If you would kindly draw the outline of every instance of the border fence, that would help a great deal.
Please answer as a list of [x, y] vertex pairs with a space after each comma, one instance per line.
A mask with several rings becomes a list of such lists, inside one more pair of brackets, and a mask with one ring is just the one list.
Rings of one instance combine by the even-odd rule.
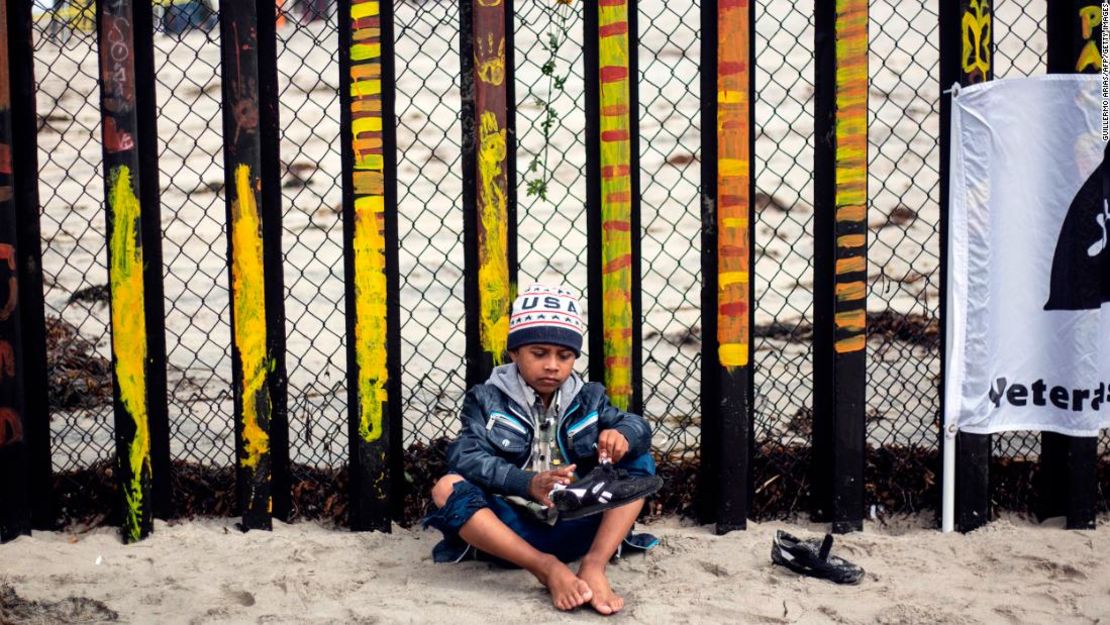
[[956, 0], [937, 1], [641, 0], [300, 0], [210, 3], [206, 0], [76, 0], [32, 4], [1, 0], [0, 143], [0, 230], [13, 304], [0, 326], [6, 377], [0, 375], [0, 527], [4, 539], [61, 522], [117, 523], [130, 541], [151, 532], [151, 518], [203, 514], [242, 515], [244, 528], [268, 528], [272, 518], [332, 518], [355, 529], [382, 529], [422, 515], [464, 392], [503, 360], [509, 304], [518, 284], [561, 281], [585, 294], [589, 335], [579, 371], [606, 384], [615, 404], [646, 415], [666, 487], [648, 513], [681, 512], [739, 530], [748, 519], [809, 513], [845, 532], [888, 514], [938, 509], [941, 444], [958, 445], [960, 528], [973, 529], [990, 518], [992, 507], [1067, 516], [1071, 527], [1089, 527], [1108, 506], [1110, 435], [1096, 441], [1027, 433], [944, 439], [940, 428], [947, 103], [941, 86], [1050, 71], [1099, 71], [1082, 60], [1100, 41], [1102, 18], [1083, 2]]

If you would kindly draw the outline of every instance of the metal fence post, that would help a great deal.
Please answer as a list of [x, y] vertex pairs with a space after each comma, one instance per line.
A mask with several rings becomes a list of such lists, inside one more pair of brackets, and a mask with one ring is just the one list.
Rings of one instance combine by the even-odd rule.
[[[946, 334], [945, 323], [947, 311], [947, 265], [951, 96], [944, 93], [955, 83], [968, 85], [992, 79], [993, 48], [992, 5], [990, 0], [941, 0], [939, 10], [940, 68], [940, 170], [940, 248], [941, 252], [940, 315], [941, 381], [945, 375]], [[989, 466], [991, 455], [991, 436], [953, 432], [951, 437], [942, 430], [940, 437], [942, 455], [945, 444], [956, 444], [956, 522], [961, 532], [969, 532], [989, 522]], [[943, 407], [946, 390], [942, 383], [939, 403]]]
[[462, 91], [462, 130], [466, 327], [466, 382], [468, 387], [486, 381], [493, 366], [504, 363], [511, 305], [516, 290], [516, 199], [515, 160], [516, 151], [513, 18], [513, 0], [460, 0], [460, 60]]
[[715, 520], [717, 533], [746, 528], [752, 490], [750, 465], [753, 445], [751, 339], [754, 255], [752, 207], [754, 203], [754, 5], [742, 0], [705, 0], [701, 6], [702, 32], [701, 112], [703, 133], [702, 192], [702, 424], [699, 504], [704, 521]]
[[637, 90], [637, 9], [635, 0], [600, 0], [584, 9], [584, 40], [588, 240], [589, 378], [604, 381], [613, 404], [621, 409], [642, 413], [641, 336], [639, 146]]
[[831, 520], [834, 533], [862, 529], [865, 442], [867, 239], [868, 0], [817, 3], [816, 14], [816, 60], [814, 190], [814, 299], [814, 482], [818, 489], [817, 505], [818, 517]]
[[391, 531], [390, 518], [399, 516], [403, 478], [402, 447], [400, 341], [395, 132], [392, 0], [339, 0], [340, 79], [344, 246], [346, 293], [351, 520], [351, 529]]
[[[1096, 523], [1095, 502], [1097, 495], [1096, 472], [1098, 437], [1072, 437], [1052, 432], [1041, 432], [1041, 443], [1038, 517], [1045, 518], [1051, 516], [1066, 515], [1068, 529], [1093, 529]], [[1101, 36], [1104, 18], [1100, 4], [1094, 4], [1092, 0], [1055, 0], [1047, 5], [1047, 73], [1100, 73], [1102, 69]]]
[[12, 126], [7, 2], [0, 2], [0, 277], [0, 300], [4, 301], [0, 309], [0, 542], [8, 541], [20, 535], [31, 534], [31, 511], [28, 490], [30, 467], [26, 435], [26, 414], [24, 402], [22, 331], [19, 301], [19, 277], [17, 267], [17, 222], [12, 165]]
[[[102, 133], [107, 223], [113, 373], [118, 475], [122, 513], [121, 531], [125, 542], [137, 541], [152, 532], [154, 479], [160, 480], [164, 499], [168, 483], [168, 428], [165, 421], [164, 352], [151, 354], [151, 335], [161, 338], [164, 328], [160, 287], [153, 294], [147, 289], [148, 283], [161, 281], [161, 257], [147, 255], [148, 241], [161, 239], [158, 204], [144, 206], [142, 200], [152, 198], [141, 190], [158, 182], [145, 180], [141, 173], [156, 171], [156, 163], [140, 163], [156, 159], [153, 138], [140, 139], [139, 108], [145, 106], [148, 123], [153, 120], [153, 74], [139, 75], [136, 70], [136, 25], [132, 0], [100, 0], [96, 8], [99, 38]], [[156, 473], [151, 450], [159, 448], [164, 463]], [[160, 388], [151, 388], [151, 372], [161, 369]], [[155, 426], [154, 410], [158, 410], [160, 422]]]
[[51, 529], [55, 522], [49, 416], [45, 327], [41, 242], [39, 215], [36, 92], [34, 73], [32, 3], [19, 0], [0, 0], [6, 2], [11, 115], [11, 159], [17, 229], [16, 248], [21, 319], [24, 431], [30, 457], [29, 482], [33, 526], [37, 529]]
[[274, 35], [276, 15], [273, 3], [262, 0], [223, 3], [220, 12], [223, 111], [229, 274], [231, 286], [233, 378], [235, 402], [238, 501], [244, 529], [270, 529], [272, 516], [287, 517], [289, 504], [288, 457], [285, 387], [283, 289], [282, 285], [280, 180], [278, 171], [276, 66]]
[[167, 396], [166, 365], [161, 209], [158, 158], [153, 33], [153, 8], [151, 2], [132, 3], [134, 58], [135, 75], [143, 80], [136, 82], [136, 111], [139, 177], [144, 183], [138, 187], [141, 215], [144, 264], [143, 273], [147, 335], [147, 381], [148, 413], [151, 441], [151, 462], [153, 471], [152, 492], [153, 512], [156, 517], [165, 518], [169, 515], [172, 503], [171, 469]]

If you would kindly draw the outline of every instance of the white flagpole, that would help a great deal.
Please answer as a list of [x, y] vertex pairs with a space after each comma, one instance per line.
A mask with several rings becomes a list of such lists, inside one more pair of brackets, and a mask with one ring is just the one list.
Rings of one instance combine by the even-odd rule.
[[945, 425], [945, 443], [943, 455], [942, 509], [942, 533], [951, 533], [954, 529], [955, 483], [955, 468], [956, 425]]
[[[948, 386], [948, 379], [951, 375], [952, 359], [952, 351], [949, 345], [945, 345], [945, 379], [941, 381], [945, 389], [945, 404], [942, 408], [942, 425], [944, 432], [944, 445], [942, 461], [942, 533], [951, 533], [954, 529], [955, 499], [956, 435], [958, 428], [956, 421], [949, 408], [953, 403], [950, 396], [954, 389]], [[945, 93], [951, 93], [950, 140], [950, 154], [957, 155], [959, 150], [959, 113], [956, 101], [960, 88], [959, 83], [955, 83]], [[952, 322], [951, 307], [953, 290], [950, 274], [947, 278], [947, 318], [942, 321], [946, 324], [946, 342], [952, 342]], [[953, 174], [956, 169], [953, 165], [957, 160], [953, 157], [949, 159], [949, 208], [952, 204]], [[950, 259], [952, 255], [951, 240], [951, 226], [949, 229], [948, 262], [944, 264], [948, 273], [951, 273]]]

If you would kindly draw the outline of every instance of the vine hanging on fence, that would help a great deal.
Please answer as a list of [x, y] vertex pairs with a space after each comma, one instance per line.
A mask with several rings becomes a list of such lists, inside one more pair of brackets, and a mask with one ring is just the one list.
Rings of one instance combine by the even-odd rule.
[[527, 196], [536, 196], [547, 202], [548, 184], [554, 173], [548, 166], [548, 157], [553, 129], [561, 118], [553, 103], [564, 90], [572, 68], [568, 66], [560, 72], [558, 64], [558, 54], [561, 47], [569, 39], [568, 24], [572, 13], [571, 0], [557, 0], [552, 27], [546, 34], [546, 41], [541, 41], [541, 48], [549, 55], [541, 68], [541, 74], [547, 78], [547, 88], [545, 96], [536, 96], [535, 102], [542, 112], [540, 127], [543, 133], [543, 146], [532, 157], [527, 170], [526, 189]]

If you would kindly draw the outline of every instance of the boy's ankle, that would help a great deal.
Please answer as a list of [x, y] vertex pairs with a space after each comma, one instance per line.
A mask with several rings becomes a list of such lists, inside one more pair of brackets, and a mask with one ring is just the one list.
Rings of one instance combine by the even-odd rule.
[[580, 565], [580, 569], [604, 569], [610, 559], [594, 555], [588, 554], [582, 558]]

